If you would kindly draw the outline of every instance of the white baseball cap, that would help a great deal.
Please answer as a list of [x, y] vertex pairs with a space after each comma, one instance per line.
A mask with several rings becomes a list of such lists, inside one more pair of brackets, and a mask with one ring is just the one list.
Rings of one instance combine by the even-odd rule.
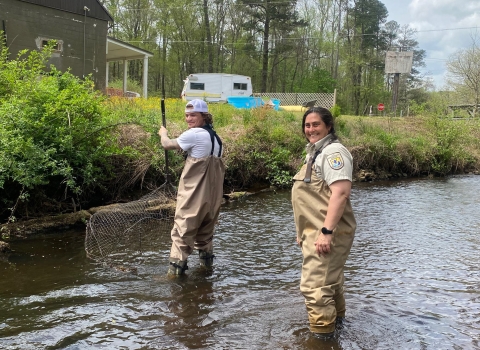
[[208, 113], [208, 107], [205, 101], [199, 99], [195, 99], [190, 101], [189, 101], [186, 106], [185, 111], [187, 113], [197, 112], [204, 113]]

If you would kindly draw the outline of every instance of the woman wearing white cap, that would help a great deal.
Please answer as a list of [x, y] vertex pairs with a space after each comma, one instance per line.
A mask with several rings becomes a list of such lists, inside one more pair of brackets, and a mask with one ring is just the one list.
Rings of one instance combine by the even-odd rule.
[[175, 139], [170, 139], [166, 128], [162, 126], [159, 131], [162, 146], [168, 150], [182, 150], [187, 152], [187, 159], [179, 183], [175, 216], [173, 228], [171, 232], [172, 244], [170, 255], [170, 264], [168, 273], [174, 275], [182, 275], [188, 269], [187, 259], [194, 249], [199, 249], [200, 264], [210, 269], [213, 263], [213, 244], [214, 226], [218, 218], [223, 192], [223, 186], [225, 167], [222, 158], [222, 144], [221, 140], [212, 128], [212, 116], [208, 111], [208, 106], [203, 100], [195, 99], [187, 103], [185, 113], [188, 130]]

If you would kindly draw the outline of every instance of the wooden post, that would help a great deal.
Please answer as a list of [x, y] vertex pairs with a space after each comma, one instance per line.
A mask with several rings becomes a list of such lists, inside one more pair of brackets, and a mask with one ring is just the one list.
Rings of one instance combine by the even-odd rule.
[[106, 89], [108, 88], [109, 78], [109, 62], [106, 62], [106, 76], [105, 87], [105, 91], [107, 91]]
[[398, 97], [399, 81], [400, 73], [394, 73], [394, 80], [393, 87], [392, 102], [391, 111], [395, 113], [397, 113], [396, 112]]
[[123, 62], [124, 67], [123, 80], [123, 92], [125, 96], [127, 89], [127, 84], [128, 66], [128, 60], [124, 59]]
[[147, 99], [148, 83], [148, 56], [144, 56], [143, 69], [143, 98]]

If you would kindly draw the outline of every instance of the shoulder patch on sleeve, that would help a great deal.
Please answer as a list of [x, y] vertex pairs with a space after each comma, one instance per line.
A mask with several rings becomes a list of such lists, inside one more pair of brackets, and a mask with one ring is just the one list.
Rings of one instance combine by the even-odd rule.
[[344, 161], [340, 152], [335, 152], [335, 153], [328, 155], [327, 158], [328, 163], [333, 170], [338, 170], [342, 169], [344, 165]]

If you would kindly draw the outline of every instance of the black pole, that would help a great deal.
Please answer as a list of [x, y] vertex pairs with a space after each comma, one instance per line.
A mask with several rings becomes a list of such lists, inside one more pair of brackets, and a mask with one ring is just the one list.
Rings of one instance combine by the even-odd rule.
[[[166, 182], [169, 182], [169, 165], [168, 152], [166, 148], [165, 151], [165, 176]], [[166, 127], [166, 123], [165, 106], [165, 101], [162, 97], [161, 102], [161, 106], [162, 120], [162, 124], [165, 128]]]

